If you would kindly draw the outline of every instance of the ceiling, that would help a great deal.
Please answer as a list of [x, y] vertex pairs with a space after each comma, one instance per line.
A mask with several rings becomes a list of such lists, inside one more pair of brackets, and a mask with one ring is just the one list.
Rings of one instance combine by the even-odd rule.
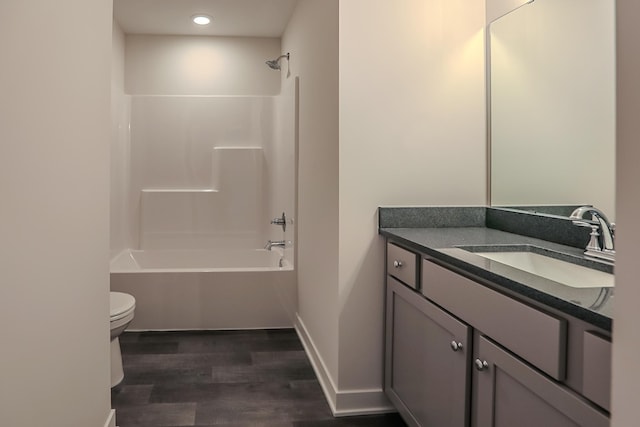
[[[114, 17], [124, 32], [128, 34], [196, 35], [219, 36], [275, 37], [281, 37], [298, 0], [114, 0]], [[191, 21], [191, 17], [196, 14], [206, 14], [213, 18], [211, 24], [204, 26], [198, 26]]]

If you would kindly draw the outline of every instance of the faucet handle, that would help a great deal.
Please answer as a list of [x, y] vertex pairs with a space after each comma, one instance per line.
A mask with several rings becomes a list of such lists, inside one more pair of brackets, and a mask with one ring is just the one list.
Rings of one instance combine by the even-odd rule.
[[600, 233], [598, 232], [599, 228], [599, 224], [594, 224], [596, 225], [591, 225], [591, 228], [590, 239], [587, 245], [586, 250], [589, 251], [602, 251], [599, 240]]
[[286, 231], [286, 216], [284, 211], [281, 216], [282, 217], [277, 217], [271, 220], [270, 224], [278, 225], [282, 226], [283, 232]]

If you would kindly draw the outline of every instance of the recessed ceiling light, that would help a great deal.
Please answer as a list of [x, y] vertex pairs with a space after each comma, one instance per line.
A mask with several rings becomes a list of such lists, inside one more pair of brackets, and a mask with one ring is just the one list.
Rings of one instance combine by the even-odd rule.
[[193, 22], [198, 25], [208, 25], [211, 21], [211, 17], [203, 14], [193, 15], [192, 20]]

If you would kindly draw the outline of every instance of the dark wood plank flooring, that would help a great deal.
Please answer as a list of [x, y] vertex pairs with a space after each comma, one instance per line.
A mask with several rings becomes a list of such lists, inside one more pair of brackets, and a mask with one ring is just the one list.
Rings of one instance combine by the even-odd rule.
[[323, 392], [295, 331], [289, 330], [168, 332], [125, 332], [120, 338], [125, 376], [124, 381], [111, 391], [112, 407], [116, 409], [116, 418], [118, 427], [175, 427], [198, 426], [237, 427], [241, 426], [280, 427], [402, 427], [407, 426], [397, 414], [390, 414], [334, 418], [326, 401]]

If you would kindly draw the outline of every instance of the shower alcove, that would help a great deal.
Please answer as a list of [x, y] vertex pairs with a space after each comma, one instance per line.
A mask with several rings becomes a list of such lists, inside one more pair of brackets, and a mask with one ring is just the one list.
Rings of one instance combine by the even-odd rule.
[[[131, 293], [137, 299], [136, 316], [129, 330], [238, 329], [292, 327], [297, 301], [294, 265], [295, 223], [289, 219], [286, 230], [269, 222], [286, 211], [288, 218], [295, 218], [297, 79], [284, 77], [264, 65], [264, 60], [279, 52], [279, 40], [223, 40], [213, 37], [150, 36], [114, 34], [114, 57], [122, 62], [122, 79], [115, 78], [112, 87], [113, 122], [111, 198], [111, 290]], [[213, 94], [209, 83], [194, 86], [194, 72], [186, 64], [176, 83], [151, 87], [173, 64], [150, 56], [161, 54], [183, 59], [204, 46], [232, 65], [246, 67], [249, 56], [260, 70], [254, 70], [265, 89], [255, 90], [255, 77], [240, 90], [236, 81], [229, 80], [224, 94]], [[285, 248], [263, 249], [268, 240], [285, 240]], [[138, 77], [146, 73], [147, 80], [141, 82]]]

